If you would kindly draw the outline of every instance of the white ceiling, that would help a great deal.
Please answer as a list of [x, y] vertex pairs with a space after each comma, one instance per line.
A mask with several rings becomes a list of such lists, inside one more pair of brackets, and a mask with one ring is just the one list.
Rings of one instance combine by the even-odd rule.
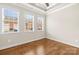
[[38, 8], [42, 10], [47, 11], [53, 8], [62, 7], [70, 3], [48, 3], [49, 5], [50, 6], [46, 6], [46, 3], [29, 3], [29, 4]]
[[41, 9], [46, 11], [47, 10], [51, 8], [52, 7], [58, 3], [47, 3], [50, 5], [48, 6], [44, 3], [30, 3], [30, 5], [34, 6]]
[[[18, 3], [20, 4], [14, 3], [16, 4], [12, 4], [14, 5], [25, 8], [31, 11], [33, 11], [41, 14], [41, 13], [46, 15], [56, 11], [59, 10], [60, 10], [68, 6], [70, 6], [74, 4], [75, 3], [49, 3], [49, 7], [48, 5], [47, 7], [45, 3]], [[26, 8], [26, 7], [27, 7], [28, 8]]]

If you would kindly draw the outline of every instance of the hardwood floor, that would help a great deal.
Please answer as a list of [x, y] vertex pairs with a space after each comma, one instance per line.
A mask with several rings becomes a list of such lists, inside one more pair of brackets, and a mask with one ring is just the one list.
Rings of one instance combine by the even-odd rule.
[[75, 47], [62, 43], [52, 40], [44, 38], [45, 39], [42, 39], [35, 41], [24, 44], [17, 46], [5, 49], [1, 50], [0, 51], [0, 55], [79, 55], [79, 48]]
[[[46, 46], [48, 47], [45, 47], [46, 52], [47, 50], [46, 54], [49, 55], [77, 55], [77, 52], [78, 48], [68, 45], [66, 45], [66, 44], [55, 41], [51, 40], [47, 40], [47, 42], [45, 46]], [[48, 46], [48, 45], [49, 45], [50, 46]]]

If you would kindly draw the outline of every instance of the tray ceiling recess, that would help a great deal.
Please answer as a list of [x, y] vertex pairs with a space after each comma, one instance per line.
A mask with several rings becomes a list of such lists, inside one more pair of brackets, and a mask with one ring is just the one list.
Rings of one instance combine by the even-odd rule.
[[56, 3], [28, 3], [31, 5], [41, 9], [45, 11], [46, 11], [52, 7], [56, 5]]
[[29, 3], [29, 4], [38, 8], [42, 10], [47, 11], [53, 8], [54, 9], [65, 6], [66, 5], [70, 3]]
[[[53, 12], [64, 8], [68, 6], [70, 6], [76, 3], [18, 3], [20, 4], [14, 3], [16, 4], [12, 4], [14, 5], [25, 8], [32, 11], [34, 11], [40, 13], [49, 14]], [[26, 7], [27, 7], [28, 8], [26, 8]]]

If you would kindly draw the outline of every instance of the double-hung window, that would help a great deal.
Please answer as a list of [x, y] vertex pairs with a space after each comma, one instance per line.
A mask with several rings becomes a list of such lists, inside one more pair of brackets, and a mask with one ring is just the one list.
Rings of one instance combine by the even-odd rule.
[[18, 32], [19, 30], [19, 13], [13, 9], [7, 8], [3, 8], [2, 11], [2, 24], [3, 22], [2, 27], [3, 32], [9, 32], [7, 33], [12, 32]]
[[2, 15], [1, 17], [2, 13], [2, 9], [0, 7], [0, 33], [2, 33]]
[[42, 16], [38, 16], [36, 22], [36, 26], [37, 30], [43, 30], [44, 26], [44, 20]]
[[30, 14], [29, 14], [25, 16], [25, 18], [24, 25], [25, 23], [24, 27], [24, 31], [33, 31], [34, 29], [34, 16]]

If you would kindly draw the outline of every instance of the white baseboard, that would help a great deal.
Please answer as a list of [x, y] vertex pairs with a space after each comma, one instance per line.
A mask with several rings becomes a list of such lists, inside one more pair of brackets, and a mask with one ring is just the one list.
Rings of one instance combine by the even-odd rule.
[[53, 40], [66, 44], [79, 48], [79, 42], [75, 42], [75, 40], [71, 41], [59, 39], [52, 37], [54, 36], [49, 35], [48, 34], [46, 38], [49, 38], [47, 39]]
[[45, 38], [46, 37], [39, 37], [41, 38], [32, 39], [28, 41], [16, 43], [17, 44], [7, 45], [0, 47], [0, 50], [10, 48], [16, 46], [27, 43], [38, 40]]

